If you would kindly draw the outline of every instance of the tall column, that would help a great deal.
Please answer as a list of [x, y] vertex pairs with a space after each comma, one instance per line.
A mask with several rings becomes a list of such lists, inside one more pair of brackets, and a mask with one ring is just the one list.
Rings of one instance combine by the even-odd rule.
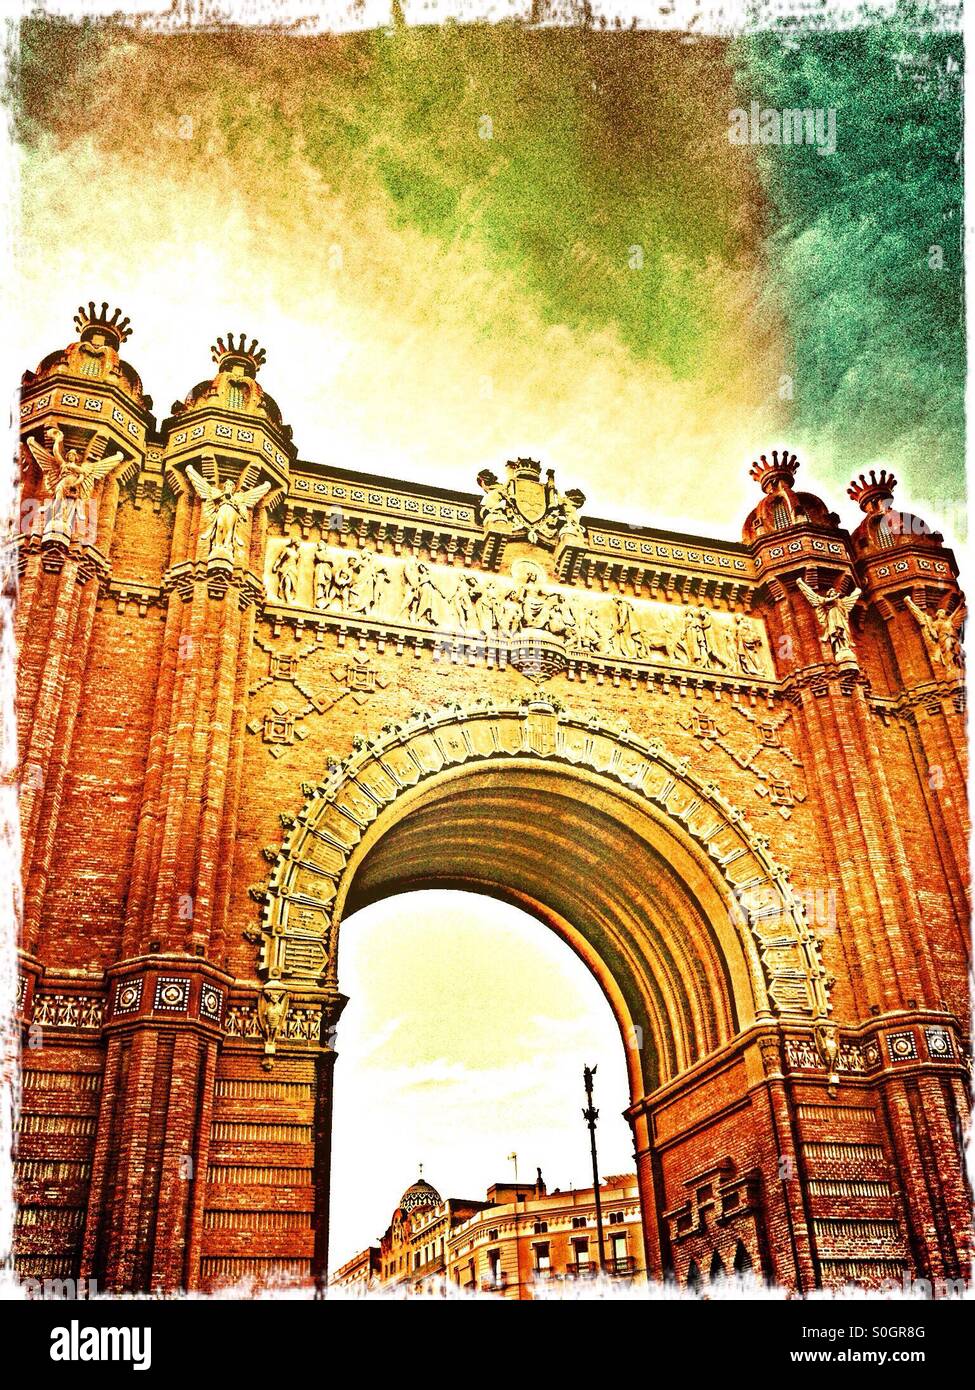
[[[893, 479], [861, 481], [850, 489], [868, 515], [852, 539], [818, 498], [792, 488], [798, 463], [787, 451], [752, 468], [765, 494], [744, 527], [761, 579], [757, 601], [766, 618], [782, 681], [811, 756], [810, 794], [823, 835], [823, 873], [836, 889], [837, 921], [824, 942], [826, 962], [849, 986], [837, 994], [833, 1023], [870, 1031], [880, 1068], [872, 1085], [881, 1094], [907, 1212], [924, 1266], [942, 1276], [959, 1263], [947, 1210], [959, 1211], [964, 1183], [959, 1142], [946, 1118], [942, 1089], [960, 1068], [959, 1045], [967, 1023], [949, 1004], [960, 971], [964, 973], [966, 922], [957, 914], [968, 897], [955, 843], [963, 833], [960, 729], [938, 716], [938, 732], [928, 747], [908, 729], [913, 752], [891, 745], [885, 725], [924, 701], [953, 699], [951, 652], [960, 669], [960, 652], [951, 623], [928, 624], [933, 605], [958, 605], [954, 560], [933, 534], [900, 534], [888, 522]], [[938, 912], [954, 918], [954, 934], [941, 949], [921, 901], [925, 870], [912, 845], [912, 831], [926, 811], [931, 840], [946, 869], [937, 879]], [[933, 804], [926, 761], [935, 752], [951, 789], [940, 805]], [[923, 1094], [935, 1109], [931, 1120], [924, 1116]]]
[[143, 466], [147, 433], [154, 425], [148, 400], [133, 369], [119, 358], [119, 349], [132, 333], [127, 320], [91, 304], [74, 318], [79, 341], [45, 358], [36, 371], [24, 373], [21, 402], [22, 474], [18, 544], [19, 580], [14, 632], [18, 648], [17, 709], [21, 743], [20, 817], [25, 908], [21, 946], [28, 960], [35, 953], [82, 691], [89, 661], [97, 600], [112, 576], [112, 552], [121, 485]]
[[[213, 349], [217, 378], [196, 388], [164, 427], [167, 480], [179, 494], [169, 566], [162, 580], [167, 612], [154, 715], [120, 956], [112, 970], [107, 1023], [114, 1080], [103, 1096], [84, 1248], [85, 1270], [113, 1289], [162, 1291], [197, 1283], [198, 1249], [205, 1202], [218, 1056], [235, 980], [225, 971], [225, 872], [233, 851], [243, 754], [247, 664], [257, 606], [263, 599], [263, 524], [253, 520], [285, 484], [294, 446], [255, 380], [264, 353], [232, 338]], [[273, 1048], [272, 1016], [258, 1007], [255, 1017]]]

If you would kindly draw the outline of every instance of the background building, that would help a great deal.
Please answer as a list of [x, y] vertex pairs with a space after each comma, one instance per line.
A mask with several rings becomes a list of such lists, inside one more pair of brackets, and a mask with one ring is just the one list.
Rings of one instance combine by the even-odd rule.
[[364, 1292], [395, 1289], [442, 1295], [450, 1285], [469, 1292], [492, 1293], [512, 1299], [529, 1299], [538, 1285], [593, 1279], [601, 1271], [615, 1279], [631, 1281], [645, 1277], [639, 1191], [635, 1174], [606, 1178], [600, 1187], [605, 1255], [600, 1257], [594, 1188], [547, 1192], [540, 1170], [535, 1183], [498, 1183], [489, 1187], [484, 1201], [445, 1199], [422, 1177], [406, 1190], [377, 1249], [369, 1247], [345, 1263], [330, 1280], [331, 1284]]
[[432, 1185], [422, 1179], [422, 1175], [405, 1192], [380, 1243], [379, 1283], [381, 1287], [408, 1288], [415, 1292], [438, 1292], [447, 1273], [449, 1236], [454, 1227], [464, 1222], [483, 1204], [473, 1200], [449, 1198], [444, 1200]]
[[379, 1280], [381, 1264], [379, 1247], [369, 1246], [358, 1253], [336, 1270], [330, 1281], [332, 1285], [352, 1289], [364, 1293], [374, 1290]]
[[488, 1204], [453, 1231], [448, 1244], [448, 1276], [462, 1289], [496, 1292], [512, 1299], [528, 1299], [538, 1284], [593, 1279], [600, 1271], [619, 1280], [642, 1279], [645, 1274], [639, 1192], [635, 1174], [605, 1178], [600, 1187], [605, 1255], [600, 1256], [594, 1188], [547, 1192], [541, 1177], [535, 1185], [507, 1183], [496, 1184], [487, 1191]]

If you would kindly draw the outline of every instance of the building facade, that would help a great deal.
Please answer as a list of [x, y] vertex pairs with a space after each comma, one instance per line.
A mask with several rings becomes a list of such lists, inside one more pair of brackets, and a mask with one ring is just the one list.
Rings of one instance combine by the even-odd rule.
[[495, 1293], [511, 1299], [524, 1299], [578, 1285], [602, 1275], [627, 1286], [645, 1280], [643, 1236], [639, 1189], [635, 1174], [607, 1178], [599, 1185], [603, 1236], [601, 1253], [594, 1188], [547, 1192], [541, 1178], [536, 1185], [498, 1184], [487, 1190], [487, 1205], [455, 1229], [448, 1243], [448, 1278], [463, 1290]]
[[341, 1265], [331, 1277], [330, 1284], [363, 1295], [373, 1292], [378, 1287], [381, 1275], [380, 1249], [376, 1246], [369, 1246]]
[[24, 1275], [94, 1277], [102, 1289], [159, 1291], [326, 1279], [332, 1084], [341, 1011], [340, 924], [361, 905], [415, 886], [476, 886], [532, 911], [586, 961], [616, 1013], [625, 1047], [646, 1269], [684, 1281], [737, 1258], [799, 1292], [855, 1281], [959, 1278], [968, 1267], [970, 1201], [959, 1148], [968, 1118], [969, 914], [961, 592], [955, 559], [936, 531], [894, 506], [894, 478], [871, 474], [850, 486], [851, 527], [814, 493], [796, 489], [798, 459], [776, 450], [755, 462], [756, 502], [738, 543], [695, 538], [583, 515], [584, 497], [526, 458], [480, 474], [474, 495], [304, 461], [278, 406], [258, 383], [263, 350], [232, 335], [212, 348], [215, 369], [158, 423], [136, 370], [120, 357], [130, 325], [94, 303], [78, 312], [75, 338], [23, 376], [22, 501], [15, 541], [23, 899], [18, 1007], [24, 1030], [16, 1266]]

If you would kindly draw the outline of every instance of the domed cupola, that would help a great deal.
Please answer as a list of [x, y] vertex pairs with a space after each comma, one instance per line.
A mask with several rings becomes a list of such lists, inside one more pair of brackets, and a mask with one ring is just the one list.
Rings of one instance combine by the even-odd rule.
[[221, 407], [232, 412], [258, 416], [269, 422], [289, 442], [292, 436], [291, 427], [283, 423], [280, 409], [275, 401], [256, 380], [260, 367], [266, 362], [266, 353], [254, 337], [247, 346], [245, 334], [228, 333], [225, 340], [221, 336], [211, 348], [211, 356], [217, 367], [217, 375], [212, 379], [198, 383], [189, 393], [183, 402], [175, 401], [171, 407], [173, 416], [179, 416], [202, 405]]
[[241, 475], [248, 464], [259, 470], [252, 477], [262, 476], [277, 487], [287, 488], [291, 465], [297, 454], [290, 426], [283, 423], [277, 403], [261, 386], [256, 378], [267, 357], [255, 338], [230, 333], [217, 339], [210, 352], [217, 369], [214, 378], [197, 383], [182, 401], [173, 402], [171, 415], [162, 424], [169, 464], [180, 468], [184, 462], [213, 456], [220, 479]]
[[422, 1208], [434, 1207], [441, 1204], [442, 1198], [435, 1188], [420, 1176], [404, 1193], [399, 1204], [400, 1209], [407, 1213], [411, 1213]]
[[848, 489], [848, 495], [857, 502], [865, 517], [851, 535], [856, 556], [864, 556], [901, 547], [914, 541], [940, 548], [944, 537], [916, 515], [893, 508], [892, 502], [897, 480], [893, 474], [881, 468], [879, 477], [875, 470], [852, 481]]
[[794, 491], [795, 475], [800, 465], [795, 454], [784, 448], [781, 452], [772, 450], [771, 463], [764, 453], [750, 468], [750, 476], [760, 483], [764, 496], [747, 518], [743, 528], [743, 540], [748, 544], [767, 539], [775, 533], [801, 524], [834, 529], [839, 523], [838, 515], [830, 511], [824, 502], [814, 494]]
[[79, 338], [66, 347], [45, 356], [34, 372], [25, 372], [23, 378], [24, 391], [43, 385], [47, 379], [63, 376], [76, 380], [81, 379], [89, 392], [105, 386], [118, 388], [141, 412], [148, 414], [152, 407], [152, 399], [144, 393], [140, 377], [132, 366], [119, 357], [121, 346], [131, 335], [130, 319], [122, 316], [118, 307], [109, 316], [109, 305], [104, 301], [99, 310], [91, 300], [87, 307], [80, 306], [73, 320]]

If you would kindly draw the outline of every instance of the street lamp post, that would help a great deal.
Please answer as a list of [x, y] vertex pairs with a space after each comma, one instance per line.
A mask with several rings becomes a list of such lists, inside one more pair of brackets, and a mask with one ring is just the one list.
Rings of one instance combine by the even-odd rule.
[[593, 1104], [593, 1080], [597, 1067], [584, 1066], [583, 1076], [587, 1102], [587, 1107], [582, 1112], [590, 1131], [590, 1138], [595, 1204], [598, 1238], [598, 1268], [601, 1273], [605, 1267], [605, 1256], [601, 1200], [596, 1141], [596, 1123], [599, 1113]]

